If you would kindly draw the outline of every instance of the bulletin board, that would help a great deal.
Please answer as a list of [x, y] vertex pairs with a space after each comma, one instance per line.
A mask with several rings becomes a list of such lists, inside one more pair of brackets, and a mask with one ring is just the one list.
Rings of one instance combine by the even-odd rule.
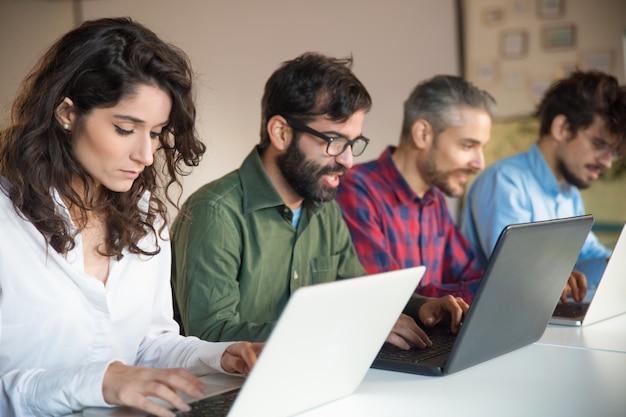
[[598, 70], [614, 75], [623, 85], [626, 77], [624, 65], [624, 32], [626, 28], [626, 0], [460, 0], [463, 59], [463, 75], [469, 80], [490, 92], [498, 100], [498, 117], [525, 116], [531, 113], [547, 88], [554, 80], [567, 76], [576, 68], [584, 70]]
[[[463, 73], [465, 78], [491, 93], [498, 103], [490, 141], [484, 151], [487, 165], [500, 159], [527, 150], [538, 138], [539, 123], [532, 116], [537, 104], [551, 83], [570, 74], [575, 69], [602, 71], [613, 75], [624, 85], [626, 77], [624, 59], [626, 44], [626, 0], [459, 0]], [[612, 247], [626, 219], [626, 164], [621, 161], [589, 188], [582, 191], [586, 211], [596, 217], [595, 232], [605, 245]]]

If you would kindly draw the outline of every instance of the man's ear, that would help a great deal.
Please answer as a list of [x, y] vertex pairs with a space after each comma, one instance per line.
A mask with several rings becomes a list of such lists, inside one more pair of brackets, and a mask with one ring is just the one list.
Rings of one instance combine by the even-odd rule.
[[55, 116], [60, 125], [66, 130], [71, 130], [76, 120], [76, 115], [73, 103], [73, 101], [66, 96], [61, 103], [56, 107], [55, 112]]
[[413, 124], [411, 131], [412, 137], [412, 141], [415, 147], [420, 150], [424, 149], [428, 147], [432, 140], [432, 128], [429, 122], [424, 119], [417, 119]]
[[275, 115], [270, 118], [267, 123], [267, 128], [270, 141], [273, 146], [281, 153], [286, 150], [291, 142], [294, 133], [292, 128], [288, 124], [286, 120], [281, 115]]
[[550, 129], [550, 135], [559, 142], [565, 142], [572, 137], [571, 132], [570, 126], [565, 115], [560, 114], [554, 117], [551, 124]]

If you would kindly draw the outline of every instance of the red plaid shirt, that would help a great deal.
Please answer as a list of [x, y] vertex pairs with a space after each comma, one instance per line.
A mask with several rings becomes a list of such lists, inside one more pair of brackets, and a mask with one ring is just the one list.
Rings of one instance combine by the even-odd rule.
[[425, 265], [428, 269], [416, 290], [419, 294], [435, 297], [450, 294], [463, 297], [467, 302], [471, 302], [483, 272], [478, 266], [471, 247], [453, 222], [441, 191], [433, 187], [421, 199], [414, 193], [395, 166], [391, 157], [394, 148], [390, 147], [376, 160], [353, 167], [342, 180], [337, 196], [337, 200], [350, 230], [357, 253], [368, 274]]

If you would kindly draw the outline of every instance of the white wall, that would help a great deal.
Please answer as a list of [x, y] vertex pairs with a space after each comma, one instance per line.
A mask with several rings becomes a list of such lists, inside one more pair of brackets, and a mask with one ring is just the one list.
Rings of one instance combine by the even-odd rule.
[[35, 62], [41, 53], [43, 53], [55, 38], [71, 28], [74, 23], [73, 2], [64, 0], [60, 1], [24, 0], [0, 0], [0, 52], [0, 127], [8, 117], [9, 108], [17, 89], [18, 85]]
[[373, 109], [366, 119], [363, 133], [374, 141], [359, 161], [375, 158], [387, 144], [395, 144], [398, 140], [402, 113], [402, 103], [417, 82], [436, 73], [458, 73], [459, 62], [456, 34], [454, 1], [448, 0], [393, 0], [384, 2], [372, 0], [240, 0], [236, 1], [216, 0], [90, 0], [82, 2], [84, 19], [115, 15], [129, 15], [152, 28], [163, 37], [182, 47], [190, 56], [198, 76], [199, 132], [208, 147], [204, 160], [191, 176], [186, 179], [184, 192], [186, 196], [201, 185], [238, 167], [245, 156], [259, 140], [260, 116], [260, 102], [265, 81], [282, 62], [310, 50], [341, 57], [352, 54], [355, 60], [354, 71], [373, 96]]

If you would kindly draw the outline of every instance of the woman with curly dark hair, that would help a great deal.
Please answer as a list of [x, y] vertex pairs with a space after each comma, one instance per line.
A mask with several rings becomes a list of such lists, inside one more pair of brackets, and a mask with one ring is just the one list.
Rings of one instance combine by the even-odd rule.
[[196, 137], [191, 65], [185, 53], [161, 40], [150, 30], [126, 17], [88, 21], [63, 36], [46, 52], [22, 84], [12, 108], [11, 119], [0, 135], [0, 246], [0, 392], [0, 415], [62, 415], [90, 406], [130, 405], [160, 416], [173, 414], [147, 397], [159, 397], [181, 411], [189, 408], [175, 391], [198, 397], [204, 386], [192, 373], [228, 372], [246, 374], [254, 363], [262, 345], [245, 343], [214, 344], [181, 336], [173, 318], [170, 284], [170, 250], [165, 199], [174, 202], [168, 191], [173, 184], [180, 187], [184, 166], [197, 166], [206, 148]]

